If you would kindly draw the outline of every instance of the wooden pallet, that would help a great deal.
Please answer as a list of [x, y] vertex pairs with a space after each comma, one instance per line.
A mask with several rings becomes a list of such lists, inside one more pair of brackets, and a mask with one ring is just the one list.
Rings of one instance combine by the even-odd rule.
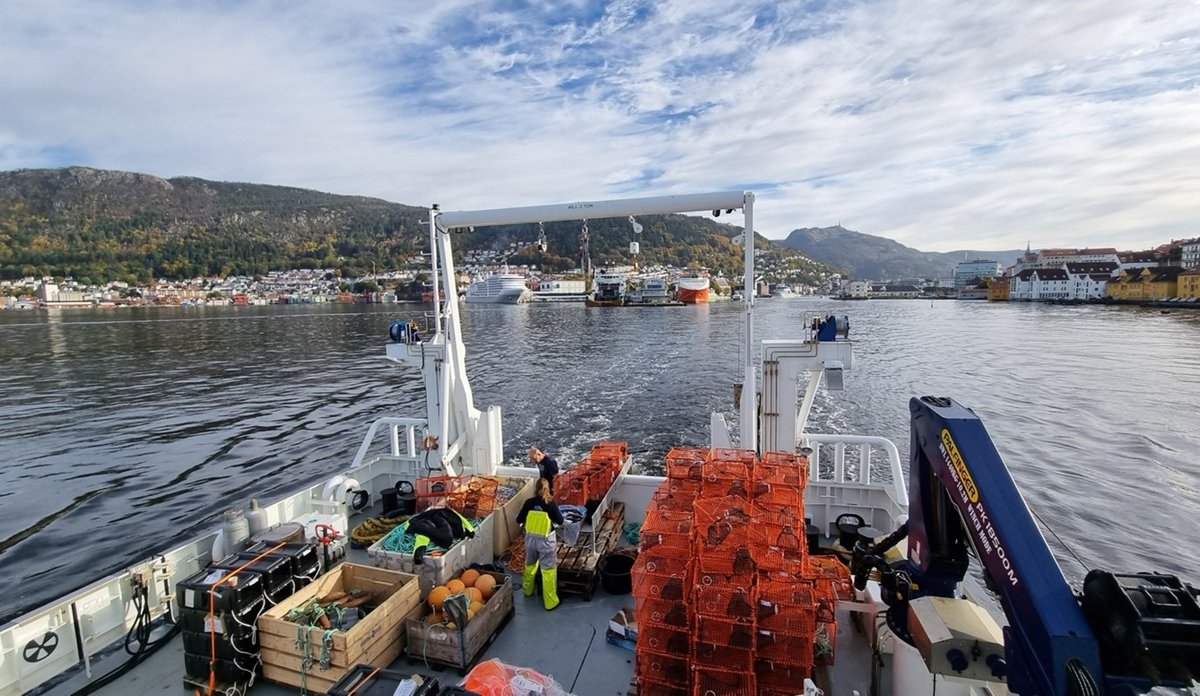
[[[597, 565], [601, 556], [616, 547], [624, 524], [624, 502], [615, 502], [611, 509], [614, 515], [603, 520], [598, 528], [588, 532], [581, 532], [575, 545], [558, 544], [557, 557], [558, 565], [557, 586], [558, 594], [579, 594], [588, 602], [592, 599], [599, 577]], [[591, 540], [593, 534], [598, 534], [603, 543], [597, 549], [596, 553], [592, 553]]]

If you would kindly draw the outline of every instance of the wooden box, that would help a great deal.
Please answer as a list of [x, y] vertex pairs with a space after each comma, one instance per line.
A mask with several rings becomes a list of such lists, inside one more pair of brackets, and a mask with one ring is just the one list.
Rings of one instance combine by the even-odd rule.
[[514, 581], [503, 573], [488, 572], [497, 582], [495, 591], [485, 604], [483, 609], [463, 628], [450, 628], [444, 625], [426, 623], [419, 617], [410, 618], [407, 622], [407, 652], [411, 663], [426, 661], [456, 668], [464, 675], [514, 612]]
[[[418, 579], [413, 575], [362, 565], [343, 563], [261, 615], [257, 622], [264, 676], [270, 680], [324, 694], [350, 669], [361, 663], [385, 668], [404, 651], [407, 639], [406, 626], [408, 618], [422, 615]], [[324, 629], [316, 628], [309, 629], [311, 665], [305, 668], [303, 651], [297, 647], [298, 625], [285, 619], [288, 612], [316, 598], [337, 592], [365, 589], [375, 597], [374, 608], [349, 630], [332, 633], [329, 666], [323, 670], [319, 666]]]

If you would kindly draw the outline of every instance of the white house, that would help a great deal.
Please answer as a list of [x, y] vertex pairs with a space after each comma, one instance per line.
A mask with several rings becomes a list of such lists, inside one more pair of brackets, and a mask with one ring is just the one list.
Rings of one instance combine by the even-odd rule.
[[1030, 299], [1037, 300], [1067, 299], [1071, 296], [1069, 288], [1070, 280], [1066, 270], [1058, 268], [1056, 269], [1034, 269], [1031, 274], [1030, 281]]

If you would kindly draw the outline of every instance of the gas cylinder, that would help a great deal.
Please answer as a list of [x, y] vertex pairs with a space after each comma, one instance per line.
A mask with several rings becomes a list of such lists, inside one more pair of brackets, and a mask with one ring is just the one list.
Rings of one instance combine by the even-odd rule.
[[247, 522], [250, 535], [255, 535], [267, 528], [267, 514], [259, 505], [257, 499], [252, 499], [250, 503], [250, 510], [246, 517]]
[[241, 510], [234, 509], [224, 511], [222, 528], [224, 535], [225, 548], [227, 553], [239, 551], [243, 548], [250, 535], [249, 525]]

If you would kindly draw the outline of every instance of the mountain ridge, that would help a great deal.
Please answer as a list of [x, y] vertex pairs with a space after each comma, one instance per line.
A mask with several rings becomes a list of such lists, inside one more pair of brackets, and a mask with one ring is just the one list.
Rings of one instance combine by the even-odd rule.
[[1002, 266], [1009, 266], [1024, 250], [988, 251], [962, 250], [946, 252], [924, 252], [891, 239], [850, 230], [839, 225], [828, 227], [796, 228], [778, 243], [801, 252], [816, 261], [846, 270], [852, 278], [878, 280], [933, 278], [947, 278], [952, 276], [955, 265], [960, 261], [981, 259], [998, 261]]

